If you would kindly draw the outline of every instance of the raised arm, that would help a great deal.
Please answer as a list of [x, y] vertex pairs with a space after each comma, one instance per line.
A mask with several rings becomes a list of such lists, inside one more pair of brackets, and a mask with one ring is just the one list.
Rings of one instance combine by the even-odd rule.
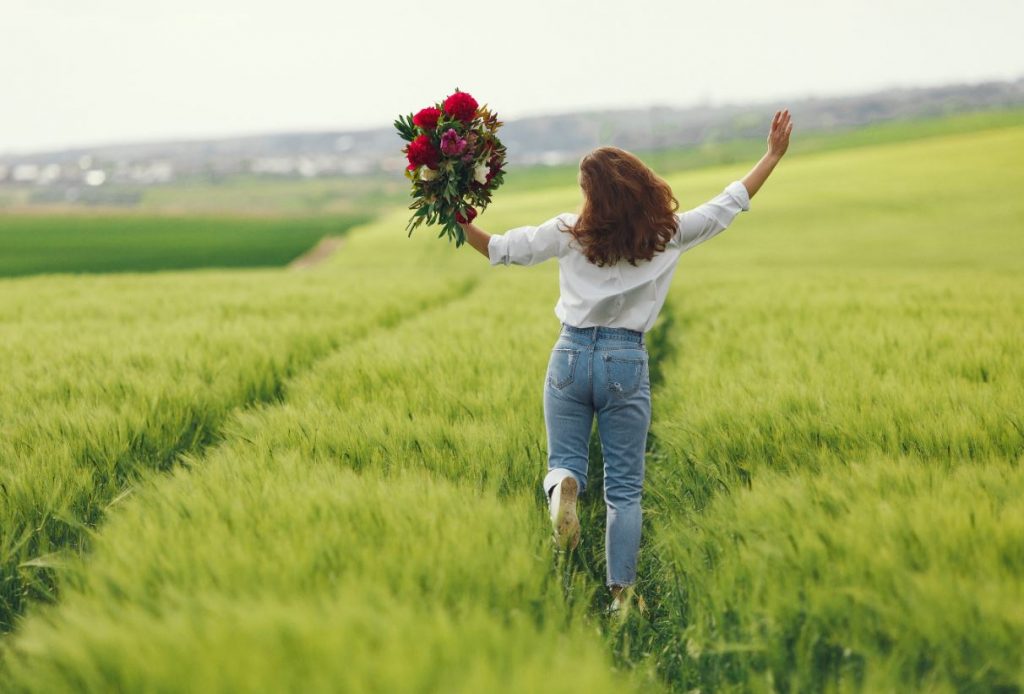
[[470, 222], [460, 223], [469, 244], [488, 259], [491, 265], [533, 265], [558, 255], [566, 237], [562, 229], [562, 215], [558, 215], [536, 226], [522, 226], [511, 229], [502, 234], [489, 234]]
[[788, 110], [776, 112], [768, 138], [768, 151], [743, 179], [730, 183], [718, 196], [697, 207], [678, 214], [679, 224], [678, 232], [669, 243], [669, 247], [675, 247], [684, 252], [714, 237], [728, 227], [739, 213], [750, 208], [750, 200], [761, 187], [787, 149], [792, 126]]
[[772, 121], [768, 141], [768, 151], [741, 181], [751, 198], [756, 194], [773, 170], [788, 148], [790, 134], [792, 130], [792, 123], [788, 109], [777, 111]]

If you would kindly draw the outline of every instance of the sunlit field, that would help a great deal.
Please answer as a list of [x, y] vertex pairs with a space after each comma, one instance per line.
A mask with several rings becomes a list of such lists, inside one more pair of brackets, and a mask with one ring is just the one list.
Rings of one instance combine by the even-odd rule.
[[[557, 266], [493, 267], [467, 245], [456, 250], [425, 229], [406, 239], [402, 206], [348, 231], [345, 245], [323, 265], [300, 273], [278, 268], [0, 278], [0, 581], [0, 689], [7, 691], [866, 691], [1020, 691], [1024, 686], [1024, 281], [1024, 126], [1003, 123], [913, 139], [793, 153], [728, 231], [683, 256], [667, 306], [649, 338], [654, 402], [638, 587], [644, 603], [621, 623], [601, 615], [605, 603], [600, 446], [592, 440], [591, 483], [581, 502], [583, 544], [568, 558], [554, 559], [541, 483], [546, 467], [541, 395], [548, 353], [556, 338]], [[507, 190], [478, 220], [490, 232], [540, 222], [579, 204], [574, 174], [555, 184]], [[692, 208], [747, 171], [749, 161], [669, 175], [682, 206]]]

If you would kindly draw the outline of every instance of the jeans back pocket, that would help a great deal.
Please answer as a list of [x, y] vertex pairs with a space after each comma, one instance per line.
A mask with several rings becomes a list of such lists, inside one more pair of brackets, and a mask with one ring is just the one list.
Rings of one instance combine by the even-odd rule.
[[552, 350], [547, 371], [547, 383], [552, 387], [558, 390], [564, 389], [573, 382], [576, 365], [579, 360], [580, 349], [556, 347]]
[[617, 397], [626, 397], [638, 391], [642, 385], [648, 358], [646, 352], [640, 348], [604, 353], [603, 360], [608, 389]]

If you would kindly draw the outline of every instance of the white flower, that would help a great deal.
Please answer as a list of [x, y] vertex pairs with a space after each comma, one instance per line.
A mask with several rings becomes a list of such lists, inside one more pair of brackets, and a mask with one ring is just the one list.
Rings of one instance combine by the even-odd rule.
[[482, 184], [486, 184], [487, 180], [487, 175], [489, 171], [489, 167], [484, 163], [482, 163], [477, 165], [474, 171], [474, 178], [478, 183]]
[[434, 170], [427, 166], [421, 166], [420, 171], [420, 179], [428, 181], [436, 179], [438, 175], [437, 171]]

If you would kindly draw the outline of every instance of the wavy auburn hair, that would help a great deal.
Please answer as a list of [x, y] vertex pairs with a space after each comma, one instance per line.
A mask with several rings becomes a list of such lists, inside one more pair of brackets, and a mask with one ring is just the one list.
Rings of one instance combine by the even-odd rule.
[[674, 213], [680, 207], [669, 185], [636, 156], [617, 147], [605, 146], [592, 150], [580, 160], [580, 185], [584, 194], [583, 205], [575, 225], [567, 230], [579, 243], [587, 260], [599, 266], [612, 265], [623, 259], [636, 266], [638, 260], [651, 260], [655, 253], [662, 252], [678, 228]]

